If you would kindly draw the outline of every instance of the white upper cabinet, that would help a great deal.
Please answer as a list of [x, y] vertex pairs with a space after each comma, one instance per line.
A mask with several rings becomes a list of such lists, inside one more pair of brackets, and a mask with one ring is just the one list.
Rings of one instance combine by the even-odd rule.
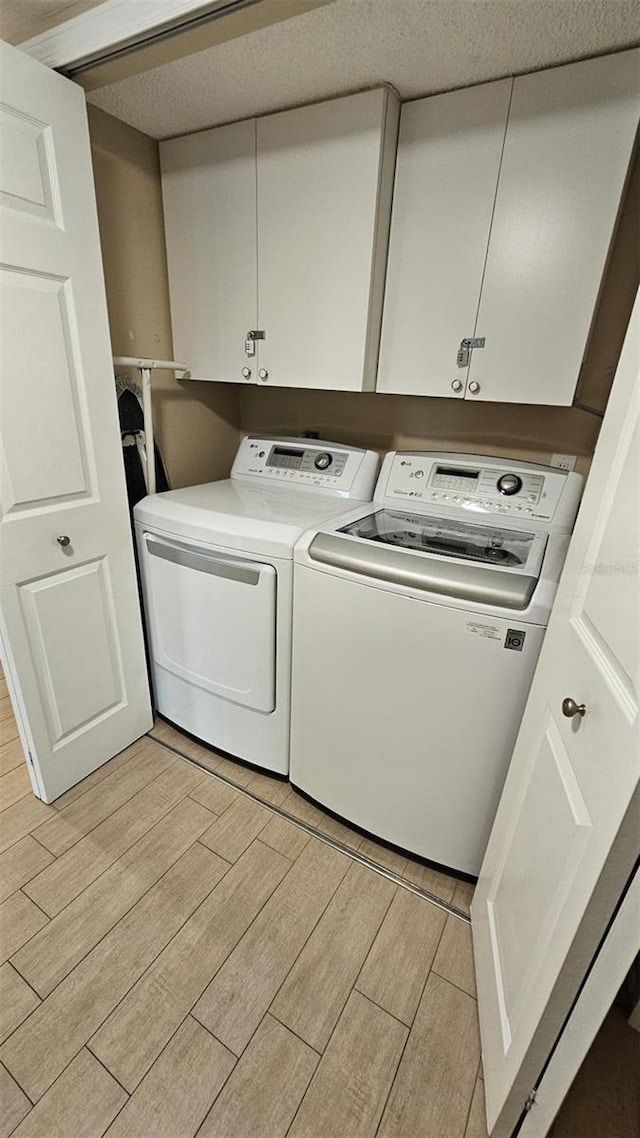
[[[638, 50], [582, 62], [516, 78], [508, 105], [510, 80], [405, 104], [402, 114], [378, 385], [378, 391], [429, 395], [457, 395], [481, 400], [569, 405], [573, 399], [615, 227], [638, 126]], [[456, 354], [463, 338], [485, 339], [484, 347], [472, 349], [469, 366], [457, 367]]]
[[569, 405], [573, 399], [613, 235], [638, 124], [640, 67], [640, 52], [633, 51], [564, 66], [515, 80], [484, 281], [475, 334], [486, 338], [486, 347], [473, 353], [467, 390], [476, 398], [501, 401]]
[[[255, 368], [243, 351], [247, 331], [257, 329], [255, 119], [160, 143], [160, 150], [174, 350], [175, 358], [187, 362], [192, 378], [233, 382], [251, 381]], [[243, 368], [252, 373], [244, 378]]]
[[398, 118], [398, 103], [387, 89], [379, 89], [257, 119], [259, 327], [265, 331], [265, 340], [259, 344], [261, 372], [268, 371], [268, 381], [280, 386], [357, 390], [374, 388], [377, 361]]
[[473, 336], [512, 89], [511, 79], [406, 103], [402, 108], [377, 390], [384, 392], [464, 397], [468, 366], [457, 367], [457, 352], [462, 338]]
[[[388, 89], [377, 89], [161, 143], [161, 158], [174, 344], [174, 352], [188, 363], [193, 378], [347, 390], [373, 389], [375, 384], [399, 109], [397, 101]], [[265, 336], [254, 341], [254, 354], [245, 355], [245, 341], [250, 330]]]

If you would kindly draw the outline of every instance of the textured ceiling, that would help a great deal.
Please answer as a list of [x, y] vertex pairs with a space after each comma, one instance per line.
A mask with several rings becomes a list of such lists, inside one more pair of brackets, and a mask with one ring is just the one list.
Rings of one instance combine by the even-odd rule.
[[394, 84], [403, 99], [467, 85], [637, 44], [640, 40], [640, 6], [636, 0], [337, 0], [327, 6], [91, 92], [90, 101], [152, 136], [164, 138], [384, 82]]

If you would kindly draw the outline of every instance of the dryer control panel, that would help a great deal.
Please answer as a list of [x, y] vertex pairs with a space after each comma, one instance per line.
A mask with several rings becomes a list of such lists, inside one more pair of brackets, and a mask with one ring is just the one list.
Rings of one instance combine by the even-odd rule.
[[565, 500], [569, 487], [571, 502], [566, 505], [570, 513], [575, 515], [582, 479], [577, 475], [541, 465], [485, 456], [424, 452], [395, 452], [387, 456], [376, 492], [376, 500], [413, 502], [443, 507], [450, 513], [460, 511], [507, 516], [519, 521], [564, 522]]
[[278, 486], [305, 492], [320, 492], [339, 497], [371, 500], [379, 466], [379, 456], [374, 452], [346, 445], [302, 438], [266, 438], [258, 436], [247, 436], [241, 443], [231, 471], [231, 478], [250, 482], [261, 485]]

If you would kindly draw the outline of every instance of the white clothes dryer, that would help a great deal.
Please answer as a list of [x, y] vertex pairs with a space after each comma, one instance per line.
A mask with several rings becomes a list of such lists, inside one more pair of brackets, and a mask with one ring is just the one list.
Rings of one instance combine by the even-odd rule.
[[581, 476], [547, 467], [491, 457], [459, 454], [394, 452], [386, 456], [371, 509], [358, 509], [303, 536], [295, 551], [291, 753], [290, 779], [295, 786], [343, 818], [392, 845], [471, 876], [478, 873], [541, 646], [580, 498]]
[[136, 504], [134, 516], [155, 702], [159, 713], [201, 740], [244, 761], [283, 775], [288, 773], [289, 747], [293, 546], [304, 531], [344, 512], [347, 501], [370, 502], [380, 462], [377, 453], [343, 445], [313, 440], [248, 436], [242, 440], [228, 480], [152, 495]]

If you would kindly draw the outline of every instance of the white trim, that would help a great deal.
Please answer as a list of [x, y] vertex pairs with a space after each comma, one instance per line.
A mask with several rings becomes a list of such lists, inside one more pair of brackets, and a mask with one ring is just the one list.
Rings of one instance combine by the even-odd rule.
[[69, 67], [94, 56], [100, 56], [112, 49], [120, 47], [192, 17], [211, 13], [228, 5], [228, 0], [146, 0], [142, 3], [129, 0], [106, 0], [102, 4], [60, 24], [20, 44], [20, 49], [45, 65], [57, 69]]

